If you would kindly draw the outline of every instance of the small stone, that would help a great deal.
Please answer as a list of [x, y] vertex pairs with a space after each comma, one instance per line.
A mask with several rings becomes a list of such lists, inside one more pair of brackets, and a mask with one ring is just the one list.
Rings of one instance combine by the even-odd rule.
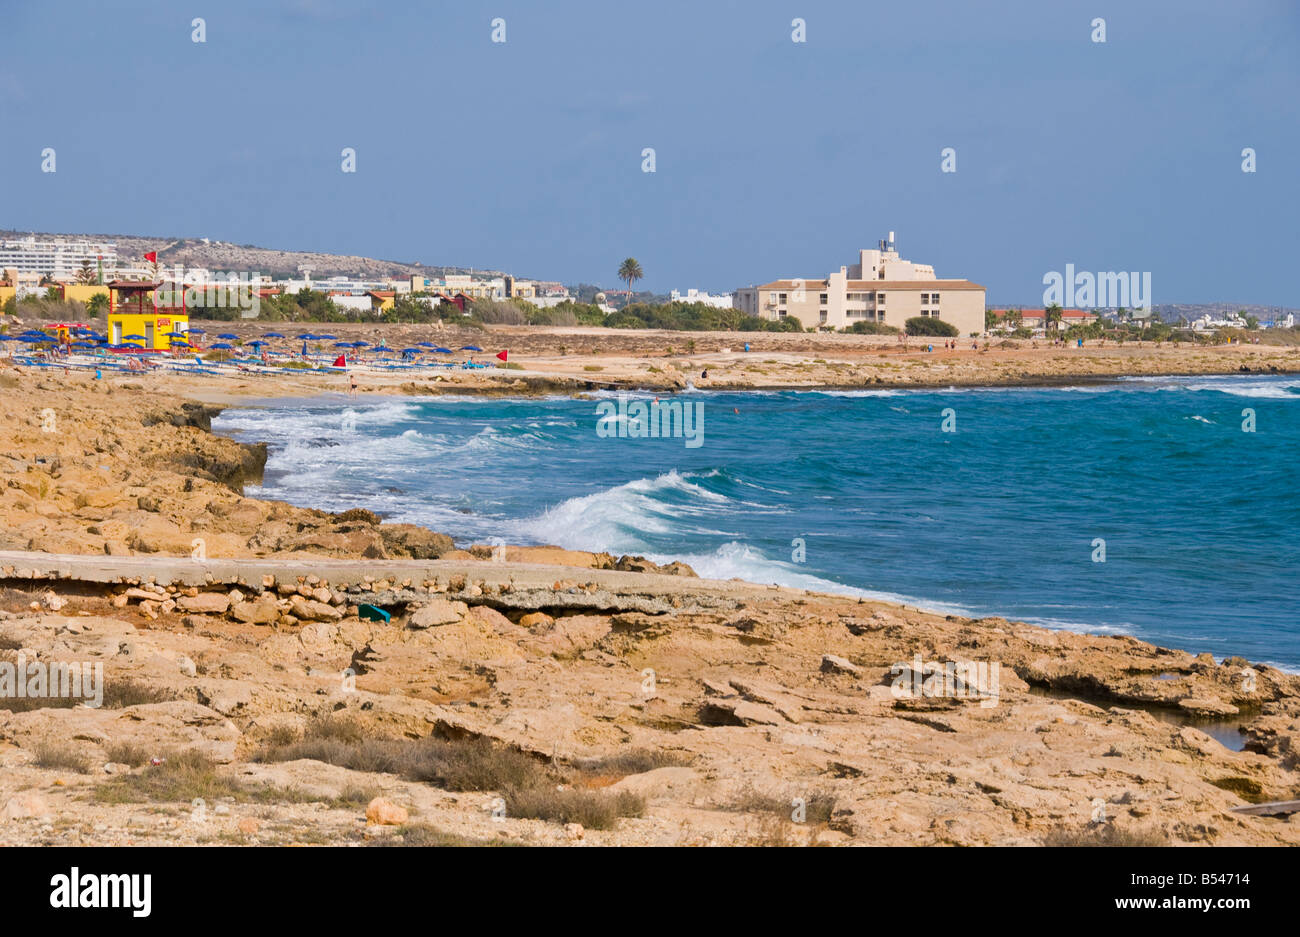
[[188, 677], [194, 677], [197, 673], [197, 668], [195, 662], [187, 656], [182, 655], [178, 661], [180, 672]]
[[0, 814], [0, 821], [6, 821], [50, 816], [51, 811], [47, 802], [36, 791], [26, 791], [15, 795], [8, 800]]
[[231, 599], [227, 595], [217, 592], [206, 592], [191, 596], [186, 596], [179, 599], [177, 604], [182, 611], [204, 614], [225, 614], [230, 607]]
[[407, 810], [382, 797], [376, 797], [368, 805], [366, 811], [366, 819], [368, 824], [375, 825], [401, 825], [406, 823], [409, 817]]

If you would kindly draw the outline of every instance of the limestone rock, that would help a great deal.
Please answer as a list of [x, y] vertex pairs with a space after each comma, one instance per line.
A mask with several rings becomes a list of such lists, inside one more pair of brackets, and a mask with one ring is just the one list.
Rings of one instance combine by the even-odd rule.
[[822, 658], [820, 668], [823, 673], [836, 673], [857, 676], [862, 673], [861, 668], [842, 657], [826, 653]]
[[456, 601], [451, 601], [441, 597], [434, 597], [428, 603], [417, 608], [408, 619], [407, 627], [413, 629], [422, 629], [449, 624], [459, 621], [468, 612], [468, 607], [464, 602]]

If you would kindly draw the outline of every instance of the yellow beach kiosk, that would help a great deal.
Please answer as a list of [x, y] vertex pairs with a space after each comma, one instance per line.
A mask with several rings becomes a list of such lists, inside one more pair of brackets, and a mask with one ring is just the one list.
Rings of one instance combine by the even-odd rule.
[[[165, 284], [160, 281], [119, 281], [107, 283], [110, 307], [107, 319], [107, 336], [110, 344], [137, 343], [146, 349], [167, 350], [171, 349], [171, 339], [166, 336], [173, 332], [188, 332], [188, 317], [183, 289], [159, 290]], [[133, 335], [142, 336], [143, 340], [126, 338]], [[179, 305], [174, 304], [177, 296], [181, 299]]]

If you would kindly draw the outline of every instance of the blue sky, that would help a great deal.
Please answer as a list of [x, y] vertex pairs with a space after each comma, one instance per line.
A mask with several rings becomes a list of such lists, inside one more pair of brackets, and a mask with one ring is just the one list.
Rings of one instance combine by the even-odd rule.
[[[1037, 302], [1048, 270], [1151, 271], [1155, 303], [1227, 301], [1300, 306], [1293, 270], [1300, 241], [1300, 4], [1289, 0], [1126, 2], [833, 2], [829, 0], [657, 0], [653, 3], [507, 0], [408, 3], [299, 0], [79, 3], [0, 0], [0, 227], [21, 230], [205, 237], [263, 246], [500, 269], [524, 276], [615, 285], [618, 261], [635, 255], [647, 273], [642, 288], [726, 290], [783, 276], [824, 276], [894, 229], [902, 256], [986, 285], [989, 302]], [[41, 173], [42, 148], [56, 148], [57, 173]], [[957, 172], [940, 172], [942, 148], [956, 149]], [[191, 19], [206, 19], [207, 43], [191, 42]], [[355, 147], [357, 172], [341, 172], [342, 148]], [[494, 17], [506, 19], [506, 43], [490, 41]], [[1241, 172], [1244, 147], [1256, 149], [1257, 172]], [[806, 20], [806, 43], [790, 41], [795, 17]], [[656, 150], [656, 173], [641, 171], [644, 147]], [[1090, 40], [1096, 17], [1106, 19], [1106, 43]]]

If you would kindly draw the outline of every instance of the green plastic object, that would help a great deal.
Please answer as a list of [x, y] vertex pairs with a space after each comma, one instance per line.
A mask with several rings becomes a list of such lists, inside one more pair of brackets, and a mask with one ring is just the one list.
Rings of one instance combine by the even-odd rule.
[[391, 619], [391, 614], [384, 610], [368, 604], [360, 605], [358, 612], [361, 618], [374, 621], [381, 621], [387, 624]]

